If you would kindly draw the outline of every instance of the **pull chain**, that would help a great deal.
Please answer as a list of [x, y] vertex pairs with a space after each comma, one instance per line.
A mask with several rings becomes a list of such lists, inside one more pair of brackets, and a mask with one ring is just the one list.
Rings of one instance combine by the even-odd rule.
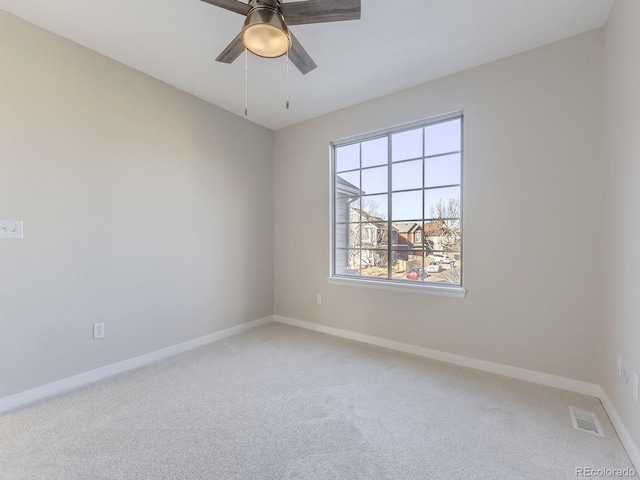
[[245, 109], [244, 113], [246, 117], [248, 114], [248, 50], [249, 49], [245, 48]]
[[286, 70], [286, 108], [288, 111], [290, 105], [289, 98], [289, 49], [287, 49]]

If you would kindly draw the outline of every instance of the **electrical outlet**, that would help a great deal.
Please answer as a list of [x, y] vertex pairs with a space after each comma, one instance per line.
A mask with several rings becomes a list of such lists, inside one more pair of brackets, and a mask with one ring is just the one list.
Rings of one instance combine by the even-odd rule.
[[322, 296], [323, 295], [319, 294], [317, 296], [317, 304], [320, 305], [322, 304]]
[[93, 326], [93, 338], [96, 339], [103, 338], [104, 336], [104, 324], [103, 322], [101, 323], [95, 323]]
[[617, 357], [617, 374], [619, 379], [623, 378], [622, 377], [622, 358], [620, 354], [618, 354]]
[[636, 402], [639, 402], [639, 378], [637, 374], [636, 373], [632, 373], [632, 393], [633, 397]]

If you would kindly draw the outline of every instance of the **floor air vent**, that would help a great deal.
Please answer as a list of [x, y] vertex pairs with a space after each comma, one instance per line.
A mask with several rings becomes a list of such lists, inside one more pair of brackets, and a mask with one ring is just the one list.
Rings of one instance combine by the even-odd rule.
[[600, 436], [604, 436], [601, 426], [595, 413], [579, 409], [573, 407], [569, 407], [573, 424], [576, 429]]

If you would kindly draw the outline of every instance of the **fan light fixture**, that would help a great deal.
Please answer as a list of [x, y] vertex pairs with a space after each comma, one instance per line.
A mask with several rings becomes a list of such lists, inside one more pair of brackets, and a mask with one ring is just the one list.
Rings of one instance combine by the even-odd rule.
[[286, 108], [289, 108], [288, 94], [289, 68], [290, 60], [304, 76], [318, 67], [293, 34], [288, 30], [288, 25], [294, 25], [353, 20], [359, 19], [361, 15], [361, 0], [304, 0], [284, 2], [281, 0], [201, 0], [204, 2], [246, 16], [242, 30], [220, 54], [215, 61], [231, 64], [243, 53], [245, 58], [245, 115], [248, 115], [248, 74], [249, 52], [261, 57], [274, 58], [287, 54], [286, 63], [287, 80], [286, 87], [287, 97]]
[[290, 38], [287, 26], [284, 21], [283, 17], [275, 10], [267, 7], [263, 8], [258, 7], [251, 10], [245, 21], [242, 33], [242, 40], [246, 48], [256, 55], [268, 58], [274, 58], [282, 56], [289, 50], [290, 44]]

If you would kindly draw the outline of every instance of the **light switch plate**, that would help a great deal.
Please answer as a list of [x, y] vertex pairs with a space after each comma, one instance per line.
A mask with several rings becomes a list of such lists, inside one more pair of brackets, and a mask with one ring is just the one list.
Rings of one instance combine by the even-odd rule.
[[633, 397], [636, 402], [639, 402], [639, 378], [637, 374], [633, 372], [632, 377], [632, 393]]
[[16, 221], [6, 220], [4, 221], [0, 221], [0, 239], [23, 239], [23, 221]]

